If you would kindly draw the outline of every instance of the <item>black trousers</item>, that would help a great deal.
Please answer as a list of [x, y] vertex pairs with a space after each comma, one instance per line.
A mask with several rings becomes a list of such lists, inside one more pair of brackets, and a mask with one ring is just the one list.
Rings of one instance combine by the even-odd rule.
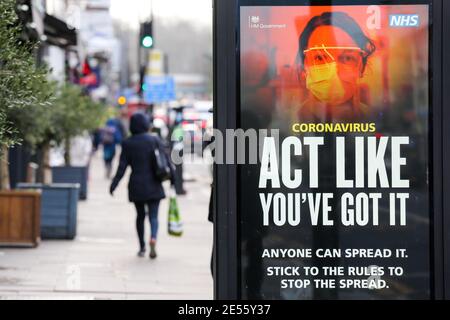
[[175, 177], [174, 182], [175, 190], [177, 195], [180, 195], [184, 193], [184, 189], [183, 172], [183, 164], [178, 164], [180, 165], [175, 165]]

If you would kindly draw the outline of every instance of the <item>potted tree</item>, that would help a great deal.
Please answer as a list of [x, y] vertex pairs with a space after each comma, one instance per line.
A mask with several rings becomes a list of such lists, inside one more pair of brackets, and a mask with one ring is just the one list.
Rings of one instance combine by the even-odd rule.
[[88, 170], [87, 166], [72, 166], [70, 157], [71, 145], [71, 140], [75, 137], [82, 134], [87, 131], [91, 131], [99, 127], [104, 120], [106, 108], [102, 103], [95, 102], [89, 97], [83, 94], [82, 90], [77, 86], [66, 84], [60, 90], [54, 106], [55, 112], [52, 113], [52, 125], [54, 137], [54, 141], [59, 145], [64, 147], [64, 155], [65, 165], [61, 167], [52, 167], [53, 182], [62, 183], [76, 183], [80, 184], [80, 199], [87, 199], [88, 187]]
[[[51, 183], [47, 174], [43, 174], [43, 183], [18, 183], [17, 189], [34, 190], [38, 190], [41, 194], [41, 204], [40, 233], [42, 239], [73, 239], [76, 235], [79, 188], [79, 184], [65, 184]], [[53, 97], [50, 103], [41, 108], [35, 108], [26, 112], [22, 109], [11, 115], [21, 139], [33, 150], [40, 149], [42, 155], [41, 168], [44, 173], [48, 164], [48, 155], [51, 143], [55, 140], [53, 117], [53, 113], [57, 111], [55, 102], [58, 97]], [[56, 84], [51, 82], [41, 84], [41, 92], [57, 92]]]
[[22, 30], [15, 10], [16, 0], [1, 0], [0, 5], [0, 12], [2, 12], [2, 19], [0, 19], [0, 41], [1, 45], [0, 56], [0, 195], [0, 245], [10, 244], [29, 245], [36, 246], [39, 241], [40, 201], [40, 192], [9, 191], [8, 156], [9, 148], [21, 141], [20, 133], [12, 116], [22, 112], [30, 112], [46, 106], [48, 101], [48, 92], [41, 91], [41, 85], [46, 83], [47, 69], [37, 67], [35, 62], [34, 53], [37, 43], [30, 41], [23, 41], [22, 36]]
[[[57, 88], [55, 97], [52, 102], [51, 111], [42, 116], [44, 117], [42, 135], [33, 142], [38, 144], [43, 151], [43, 161], [45, 168], [48, 161], [48, 151], [53, 143], [65, 147], [66, 166], [52, 168], [53, 183], [35, 184], [22, 183], [17, 186], [21, 189], [39, 189], [42, 193], [41, 216], [41, 235], [43, 239], [72, 239], [76, 237], [77, 223], [78, 199], [86, 197], [87, 185], [87, 168], [70, 166], [70, 139], [86, 130], [91, 130], [103, 121], [105, 107], [101, 104], [93, 102], [89, 97], [83, 95], [81, 90], [74, 85], [66, 84]], [[85, 194], [79, 195], [82, 188]]]

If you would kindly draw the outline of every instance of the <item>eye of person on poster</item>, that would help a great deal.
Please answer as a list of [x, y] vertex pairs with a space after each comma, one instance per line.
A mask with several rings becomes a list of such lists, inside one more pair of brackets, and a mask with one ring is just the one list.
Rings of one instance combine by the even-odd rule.
[[375, 51], [375, 46], [372, 40], [367, 37], [355, 20], [345, 13], [341, 12], [326, 12], [318, 16], [313, 17], [307, 24], [299, 38], [299, 53], [300, 73], [308, 91], [307, 99], [301, 104], [300, 117], [304, 120], [313, 118], [321, 121], [344, 120], [352, 120], [370, 114], [370, 107], [362, 101], [360, 93], [360, 80], [364, 75], [369, 58]]

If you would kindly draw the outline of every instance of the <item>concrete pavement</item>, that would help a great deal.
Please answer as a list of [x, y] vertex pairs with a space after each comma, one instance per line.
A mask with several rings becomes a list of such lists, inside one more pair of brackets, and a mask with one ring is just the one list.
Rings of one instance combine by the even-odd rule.
[[[186, 165], [185, 173], [196, 180], [185, 184], [189, 195], [178, 198], [184, 225], [184, 235], [180, 238], [170, 237], [167, 232], [167, 221], [168, 199], [162, 201], [159, 214], [160, 224], [157, 260], [136, 257], [138, 245], [135, 229], [135, 216], [134, 207], [127, 200], [127, 183], [129, 171], [112, 199], [108, 193], [109, 182], [105, 178], [100, 152], [94, 157], [91, 165], [88, 201], [78, 203], [78, 232], [75, 241], [42, 241], [37, 249], [0, 249], [0, 299], [213, 299], [213, 284], [209, 269], [212, 240], [212, 226], [207, 220], [211, 176], [206, 165]], [[148, 218], [146, 224], [146, 235], [149, 234]]]

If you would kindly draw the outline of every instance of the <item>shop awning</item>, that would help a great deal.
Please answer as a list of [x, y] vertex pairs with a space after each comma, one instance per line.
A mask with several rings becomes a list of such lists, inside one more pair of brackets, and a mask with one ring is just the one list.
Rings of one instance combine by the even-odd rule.
[[44, 21], [44, 33], [47, 38], [46, 42], [56, 46], [64, 47], [77, 45], [77, 34], [76, 29], [70, 26], [63, 21], [49, 14], [45, 14]]

